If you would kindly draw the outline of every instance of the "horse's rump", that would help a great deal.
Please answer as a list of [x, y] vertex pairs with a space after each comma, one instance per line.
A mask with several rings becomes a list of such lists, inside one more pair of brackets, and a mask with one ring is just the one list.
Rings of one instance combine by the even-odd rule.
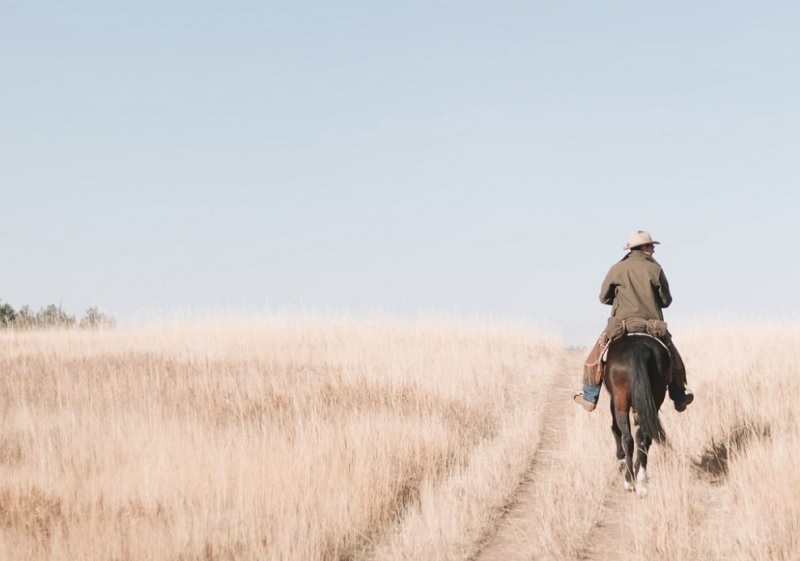
[[[670, 360], [669, 353], [662, 343], [653, 337], [638, 335], [629, 335], [611, 343], [607, 352], [606, 385], [612, 396], [612, 401], [616, 409], [615, 413], [621, 413], [631, 407], [637, 414], [641, 428], [646, 433], [656, 442], [662, 442], [666, 437], [665, 432], [658, 416], [658, 410], [664, 400], [670, 369]], [[624, 396], [626, 393], [630, 399], [615, 399], [615, 395]]]
[[[652, 441], [665, 442], [666, 435], [659, 418], [658, 411], [665, 397], [671, 366], [670, 354], [665, 345], [655, 338], [644, 334], [624, 336], [608, 345], [605, 385], [611, 396], [612, 431], [615, 437], [617, 458], [625, 461], [625, 489], [635, 489], [641, 495], [646, 494], [648, 452]], [[634, 438], [631, 427], [630, 409], [635, 411], [639, 426]]]

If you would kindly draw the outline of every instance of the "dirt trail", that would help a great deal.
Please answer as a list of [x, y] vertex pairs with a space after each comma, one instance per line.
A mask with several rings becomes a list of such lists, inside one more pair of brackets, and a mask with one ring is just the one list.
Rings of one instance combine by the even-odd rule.
[[[574, 372], [582, 363], [582, 351], [566, 351], [552, 382], [544, 405], [542, 426], [539, 445], [533, 457], [528, 471], [497, 525], [494, 533], [485, 539], [478, 551], [470, 557], [470, 561], [529, 561], [553, 559], [552, 553], [544, 550], [537, 540], [526, 540], [519, 537], [531, 532], [531, 519], [529, 513], [543, 510], [540, 503], [543, 499], [537, 491], [535, 482], [547, 479], [549, 475], [557, 466], [559, 450], [566, 427], [565, 407], [569, 407], [569, 401], [576, 379]], [[577, 558], [585, 561], [606, 560], [615, 557], [614, 548], [619, 546], [624, 526], [620, 510], [628, 494], [618, 482], [622, 476], [616, 468], [608, 475], [607, 490], [602, 507], [602, 519], [583, 540], [585, 544]]]
[[[538, 501], [542, 500], [536, 490], [535, 482], [547, 478], [553, 468], [561, 440], [566, 429], [564, 410], [569, 401], [575, 379], [574, 373], [576, 365], [582, 364], [575, 351], [566, 351], [551, 382], [551, 386], [544, 405], [542, 417], [544, 421], [540, 430], [540, 440], [528, 471], [498, 524], [495, 533], [486, 539], [479, 550], [471, 557], [471, 561], [501, 561], [526, 560], [548, 558], [547, 552], [537, 551], [537, 545], [531, 540], [520, 540], [519, 536], [531, 531], [528, 513], [537, 510]], [[521, 547], [521, 541], [528, 545]]]
[[621, 483], [623, 475], [620, 470], [615, 469], [608, 476], [609, 480], [606, 486], [606, 491], [602, 507], [602, 514], [598, 522], [585, 538], [583, 549], [577, 559], [583, 561], [605, 561], [619, 557], [619, 548], [627, 538], [624, 532], [627, 526], [622, 508], [627, 500], [633, 499], [629, 491], [625, 491]]

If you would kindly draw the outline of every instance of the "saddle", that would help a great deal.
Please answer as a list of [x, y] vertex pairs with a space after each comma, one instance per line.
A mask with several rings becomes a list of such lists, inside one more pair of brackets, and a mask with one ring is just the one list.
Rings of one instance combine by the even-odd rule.
[[595, 361], [586, 363], [584, 374], [584, 383], [591, 385], [596, 385], [600, 383], [603, 377], [607, 354], [610, 343], [625, 336], [649, 336], [657, 340], [671, 354], [670, 349], [663, 339], [668, 336], [667, 323], [660, 320], [648, 320], [641, 318], [628, 318], [624, 320], [612, 317], [608, 319], [606, 328], [597, 344], [600, 349], [596, 349], [592, 354]]

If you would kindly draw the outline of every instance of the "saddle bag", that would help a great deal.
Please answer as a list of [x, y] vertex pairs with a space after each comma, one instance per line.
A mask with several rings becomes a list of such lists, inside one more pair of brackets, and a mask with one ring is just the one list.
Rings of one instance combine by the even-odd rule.
[[641, 318], [628, 318], [623, 320], [614, 317], [610, 317], [607, 322], [606, 333], [611, 340], [617, 339], [629, 333], [646, 333], [660, 339], [666, 336], [668, 332], [666, 322], [659, 320], [648, 320]]

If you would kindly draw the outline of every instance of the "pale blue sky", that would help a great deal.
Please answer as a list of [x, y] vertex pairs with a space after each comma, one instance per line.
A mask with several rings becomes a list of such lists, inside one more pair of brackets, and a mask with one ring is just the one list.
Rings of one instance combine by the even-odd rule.
[[656, 253], [671, 283], [676, 302], [666, 313], [673, 332], [699, 317], [716, 314], [774, 317], [795, 316], [800, 303], [797, 215], [800, 208], [800, 5], [792, 2], [419, 2], [162, 2], [0, 2], [0, 188], [2, 195], [0, 298], [15, 306], [57, 303], [76, 315], [95, 305], [123, 321], [158, 311], [380, 310], [396, 315], [441, 314], [531, 321], [563, 335], [567, 343], [584, 344], [601, 330], [609, 309], [598, 302], [597, 293], [608, 267], [621, 256], [628, 231], [644, 227], [662, 242]]

